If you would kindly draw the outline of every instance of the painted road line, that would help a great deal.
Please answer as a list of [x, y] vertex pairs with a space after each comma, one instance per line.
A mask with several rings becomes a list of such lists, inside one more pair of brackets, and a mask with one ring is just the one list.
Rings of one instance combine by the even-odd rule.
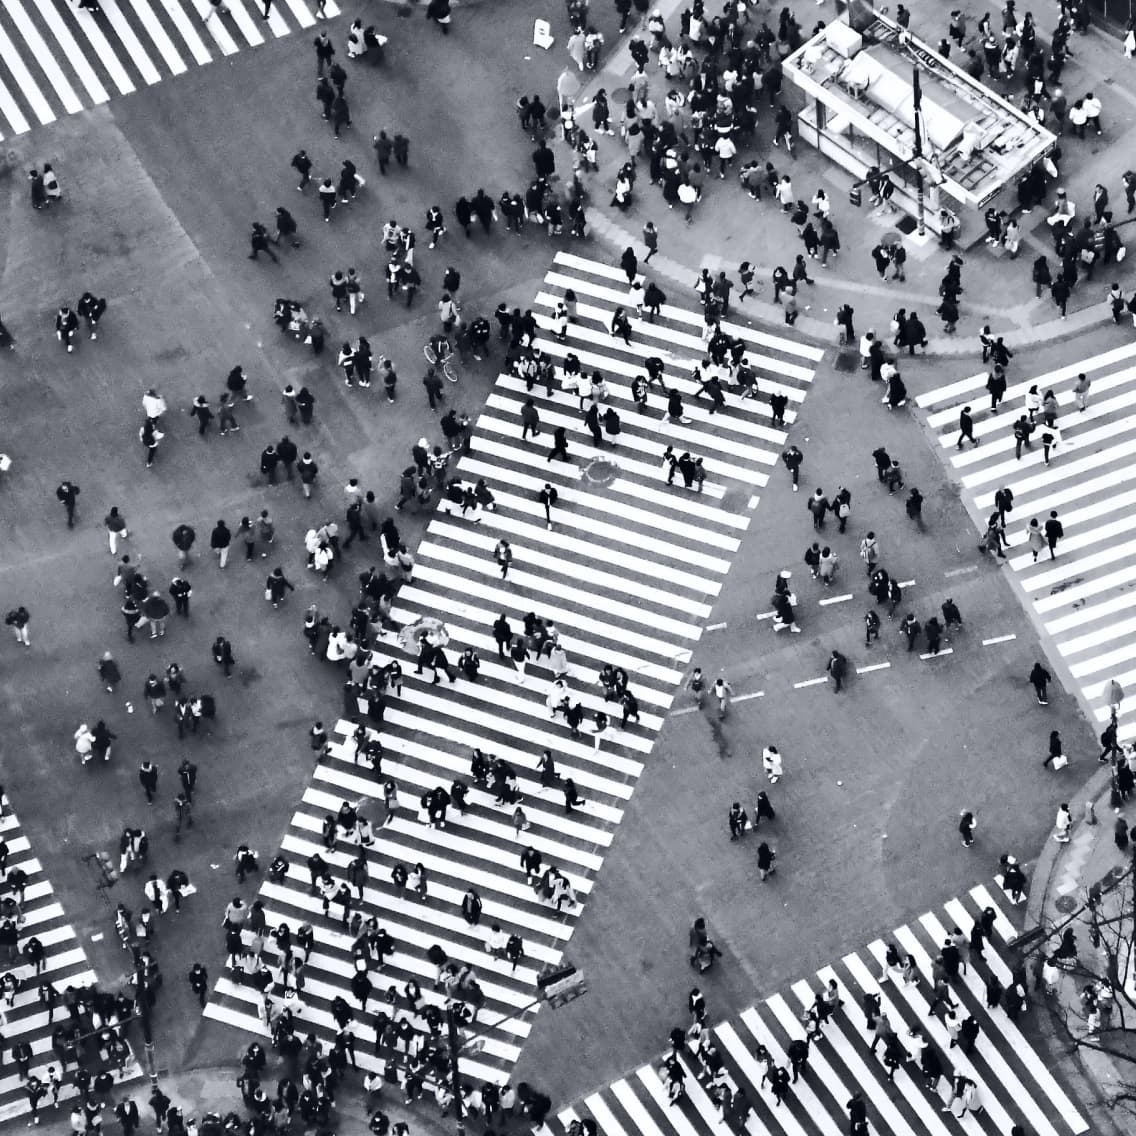
[[[361, 832], [333, 821], [340, 801], [354, 799], [374, 828], [367, 881], [357, 883], [365, 910], [384, 909], [397, 945], [381, 978], [384, 987], [433, 974], [428, 951], [435, 941], [455, 959], [478, 967], [491, 1034], [480, 1052], [484, 1078], [507, 1079], [530, 1022], [503, 1024], [496, 1018], [530, 1003], [537, 972], [486, 956], [484, 933], [466, 925], [461, 900], [471, 884], [481, 893], [485, 918], [524, 938], [526, 957], [539, 964], [560, 956], [592, 891], [604, 854], [677, 690], [685, 679], [684, 665], [712, 613], [711, 603], [752, 516], [739, 508], [774, 457], [749, 440], [722, 447], [719, 429], [738, 429], [736, 421], [693, 415], [688, 433], [699, 449], [729, 450], [731, 461], [721, 465], [737, 498], [729, 515], [714, 505], [727, 488], [676, 504], [659, 487], [657, 425], [634, 423], [621, 443], [616, 480], [583, 492], [574, 463], [550, 472], [544, 452], [526, 448], [513, 419], [524, 395], [516, 377], [501, 375], [473, 432], [474, 457], [463, 458], [458, 468], [467, 479], [485, 478], [499, 505], [469, 529], [456, 516], [433, 518], [412, 581], [403, 584], [390, 617], [404, 628], [429, 618], [447, 623], [450, 657], [471, 646], [485, 658], [478, 681], [435, 686], [414, 676], [412, 648], [385, 635], [376, 649], [403, 660], [406, 687], [387, 704], [383, 721], [384, 775], [395, 780], [391, 817], [378, 817], [375, 784], [353, 738], [355, 724], [341, 719], [280, 845], [287, 868], [260, 888], [273, 917], [314, 923], [319, 946], [297, 1018], [328, 1042], [335, 1032], [330, 1005], [339, 994], [351, 1001], [353, 938], [337, 922], [357, 914], [336, 898], [330, 927], [320, 898], [309, 890], [309, 857], [318, 852], [326, 864], [332, 895], [345, 883]], [[571, 661], [567, 672], [586, 711], [599, 709], [595, 672], [605, 662], [625, 667], [644, 707], [641, 721], [607, 732], [599, 748], [588, 725], [577, 739], [550, 710], [551, 666], [537, 658], [523, 677], [498, 658], [490, 630], [501, 611], [517, 628], [535, 602], [539, 615], [555, 620]], [[420, 793], [458, 778], [468, 783], [470, 752], [479, 749], [513, 765], [526, 803], [518, 821], [515, 801], [481, 782], [469, 788], [465, 806], [440, 819], [419, 815]], [[579, 899], [556, 913], [520, 867], [520, 851], [528, 844], [562, 868]], [[657, 1115], [663, 1083], [649, 1066], [611, 1101], [615, 1116], [632, 1109], [639, 1128]], [[556, 791], [540, 783], [539, 754], [555, 751], [561, 778], [573, 777], [588, 800], [565, 817], [550, 800]], [[237, 1024], [258, 1000], [225, 977], [215, 987], [210, 1015]], [[391, 868], [402, 861], [420, 862], [429, 875], [428, 904], [404, 889]], [[517, 538], [518, 560], [507, 580], [497, 580], [491, 553], [497, 535]], [[557, 537], [549, 537], [535, 491], [548, 479], [558, 486]], [[592, 336], [597, 367], [605, 374], [622, 351], [608, 336]], [[545, 418], [580, 434], [577, 409], [560, 396]], [[696, 1136], [672, 1119], [659, 1136]], [[765, 696], [752, 690], [731, 699], [741, 702]], [[676, 715], [699, 710], [687, 698]], [[667, 339], [671, 332], [660, 325], [651, 335]], [[585, 596], [580, 579], [596, 583]]]
[[891, 662], [884, 662], [861, 667], [857, 667], [856, 674], [865, 674], [887, 669], [891, 667]]
[[982, 645], [987, 646], [994, 645], [1016, 640], [1016, 634], [1008, 634], [1004, 635], [982, 640]]
[[851, 593], [831, 597], [818, 601], [818, 606], [826, 606], [851, 601], [855, 596]]
[[827, 675], [816, 678], [802, 681], [794, 683], [794, 689], [800, 689], [827, 683]]

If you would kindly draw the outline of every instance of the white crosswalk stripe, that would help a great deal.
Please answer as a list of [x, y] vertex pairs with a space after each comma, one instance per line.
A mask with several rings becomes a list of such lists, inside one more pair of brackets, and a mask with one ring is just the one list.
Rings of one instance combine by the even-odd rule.
[[[31, 1071], [47, 1085], [46, 1066], [61, 1064], [52, 1047], [53, 1030], [70, 1018], [60, 999], [51, 1014], [39, 995], [40, 985], [50, 983], [61, 996], [68, 987], [97, 986], [99, 981], [78, 938], [30, 846], [18, 820], [5, 798], [0, 823], [0, 839], [6, 847], [6, 870], [0, 874], [0, 896], [4, 900], [0, 920], [17, 917], [13, 873], [18, 870], [26, 874], [23, 902], [17, 921], [17, 953], [9, 962], [0, 957], [0, 974], [12, 973], [18, 984], [11, 1001], [0, 1000], [9, 1075], [0, 1076], [0, 1123], [29, 1112], [29, 1102], [12, 1062], [11, 1047], [26, 1040], [32, 1051]], [[39, 975], [22, 954], [24, 946], [35, 936], [44, 947], [44, 964]], [[143, 1075], [140, 1066], [131, 1058], [115, 1080], [126, 1081]], [[61, 1100], [75, 1095], [75, 1088], [66, 1077]], [[40, 1105], [50, 1105], [50, 1097]]]
[[[485, 479], [496, 505], [473, 520], [442, 504], [428, 524], [411, 582], [401, 585], [391, 615], [403, 628], [429, 617], [446, 623], [451, 663], [468, 647], [483, 657], [479, 681], [431, 684], [390, 633], [372, 645], [378, 658], [400, 657], [406, 673], [402, 695], [389, 698], [382, 727], [383, 772], [398, 788], [398, 813], [376, 833], [359, 913], [376, 915], [396, 944], [375, 987], [401, 989], [411, 977], [431, 988], [436, 970], [426, 957], [431, 944], [475, 968], [486, 999], [477, 1024], [488, 1031], [483, 1046], [462, 1061], [468, 1075], [498, 1078], [509, 1070], [529, 1029], [529, 1017], [506, 1020], [533, 1001], [538, 972], [561, 964], [578, 915], [586, 909], [593, 882], [749, 524], [751, 495], [785, 446], [785, 430], [770, 425], [768, 393], [781, 386], [799, 407], [822, 351], [731, 323], [723, 326], [753, 349], [763, 401], [728, 396], [726, 409], [711, 417], [695, 402], [688, 357], [702, 357], [698, 313], [667, 304], [657, 324], [636, 324], [631, 349], [606, 333], [614, 306], [622, 300], [607, 264], [560, 252], [539, 295], [558, 298], [568, 286], [586, 300], [563, 345], [537, 335], [555, 361], [587, 344], [589, 367], [602, 370], [623, 420], [617, 447], [595, 451], [571, 391], [534, 389], [544, 433], [537, 440], [522, 441], [519, 412], [529, 393], [519, 377], [501, 374], [474, 429], [470, 453], [457, 455], [456, 474], [465, 484]], [[353, 724], [343, 720], [328, 758], [320, 761], [281, 846], [290, 870], [260, 890], [270, 922], [311, 922], [317, 939], [297, 1014], [319, 1031], [330, 1031], [329, 1001], [338, 995], [360, 1010], [349, 990], [352, 944], [333, 904], [330, 921], [310, 886], [308, 856], [320, 851], [339, 880], [356, 853], [341, 840], [324, 852], [323, 821], [347, 799], [378, 824], [384, 812], [375, 772], [354, 762]], [[600, 748], [588, 724], [577, 738], [546, 706], [552, 676], [546, 661], [530, 660], [523, 686], [510, 659], [499, 657], [491, 626], [503, 611], [519, 632], [529, 611], [555, 622], [569, 657], [569, 687], [589, 718], [602, 709], [615, 716]], [[437, 786], [470, 780], [470, 755], [475, 748], [508, 762], [516, 772], [528, 829], [517, 830], [513, 804], [498, 806], [489, 787], [472, 787], [464, 815], [450, 808], [444, 829], [419, 822], [419, 798]], [[666, 382], [683, 388], [690, 423], [672, 426], [653, 394], [649, 413], [636, 413], [628, 389], [646, 354], [665, 359]], [[264, 1033], [259, 994], [228, 975], [217, 985], [206, 1016]], [[579, 902], [560, 911], [540, 899], [520, 867], [520, 853], [529, 845], [566, 876]], [[668, 444], [705, 456], [709, 475], [701, 493], [667, 484], [662, 456]], [[606, 662], [625, 669], [641, 713], [623, 729], [612, 703], [606, 703], [596, 674]], [[541, 785], [540, 754], [551, 749], [561, 778], [572, 777], [587, 804], [568, 814], [559, 787]], [[486, 936], [493, 922], [524, 939], [525, 953], [516, 968], [486, 953]], [[423, 864], [430, 880], [426, 902], [390, 881], [393, 864]], [[570, 462], [548, 462], [552, 428], [561, 423], [570, 433]], [[479, 925], [467, 925], [459, 907], [471, 885], [484, 904]], [[547, 480], [560, 493], [549, 531], [537, 495]], [[501, 537], [511, 541], [516, 558], [502, 580], [492, 551]], [[599, 482], [582, 475], [596, 455], [610, 462]], [[356, 1019], [371, 1040], [373, 1012]], [[413, 1016], [403, 996], [390, 1012]], [[428, 989], [424, 1001], [435, 1004], [442, 996]]]
[[[207, 0], [102, 0], [100, 14], [76, 9], [72, 0], [5, 0], [0, 6], [0, 138], [14, 136], [108, 101], [115, 94], [130, 94], [140, 85], [152, 85], [267, 41], [308, 30], [317, 24], [314, 0], [284, 0], [274, 5], [268, 21], [263, 21], [261, 0], [226, 0], [228, 14], [203, 18], [211, 10]], [[336, 0], [328, 0], [325, 12], [331, 18], [341, 13]]]
[[[987, 887], [981, 886], [894, 932], [888, 939], [917, 960], [918, 978], [907, 986], [896, 975], [881, 983], [886, 945], [881, 939], [817, 972], [815, 980], [794, 982], [789, 993], [776, 994], [708, 1031], [724, 1062], [720, 1078], [735, 1097], [742, 1090], [752, 1108], [744, 1127], [753, 1136], [839, 1136], [849, 1130], [847, 1104], [857, 1091], [866, 1105], [870, 1132], [883, 1136], [951, 1136], [961, 1130], [974, 1136], [1009, 1132], [1015, 1123], [1040, 1136], [1076, 1136], [1090, 1127], [1074, 1102], [1019, 1027], [1030, 1016], [987, 1007], [985, 981], [991, 972], [1007, 987], [1015, 980], [1007, 944], [1016, 931]], [[549, 1120], [550, 1136], [567, 1136], [575, 1121], [593, 1120], [601, 1136], [718, 1136], [723, 1131], [740, 1131], [733, 1114], [727, 1120], [708, 1092], [714, 1085], [702, 1059], [688, 1048], [679, 1056], [685, 1072], [686, 1097], [671, 1105], [666, 1088], [668, 1077], [663, 1058], [643, 1066]], [[967, 935], [986, 908], [995, 912], [994, 936], [950, 985], [960, 1021], [971, 1015], [979, 1025], [979, 1038], [968, 1055], [951, 1044], [940, 1010], [929, 1016], [931, 961], [955, 927]], [[757, 1046], [765, 1046], [777, 1064], [789, 1068], [787, 1046], [805, 1035], [803, 1015], [832, 981], [837, 984], [843, 1004], [810, 1045], [806, 1064], [781, 1105], [762, 1079], [766, 1066], [754, 1057]], [[872, 1053], [873, 1030], [868, 1028], [863, 1006], [864, 994], [878, 994], [882, 1010], [912, 1060], [899, 1066], [891, 1084], [881, 1057]], [[959, 1118], [949, 1109], [952, 1077], [963, 1075], [975, 1082], [980, 1109]], [[920, 1029], [939, 1058], [943, 1074], [934, 1086], [927, 1084], [911, 1030]]]
[[[997, 416], [989, 412], [985, 372], [928, 392], [917, 399], [978, 515], [984, 519], [994, 507], [994, 493], [1004, 485], [1014, 493], [1013, 512], [1007, 516], [1008, 561], [1100, 723], [1109, 721], [1108, 692], [1113, 678], [1127, 691], [1136, 683], [1136, 596], [1131, 587], [1136, 571], [1130, 564], [1136, 551], [1131, 515], [1136, 495], [1136, 346], [1129, 344], [1039, 375], [1028, 376], [1010, 386]], [[1024, 395], [1035, 384], [1041, 396], [1051, 389], [1058, 400], [1061, 441], [1045, 467], [1037, 433], [1018, 461], [1011, 425], [1024, 411]], [[1024, 528], [1034, 516], [1043, 525], [1055, 508], [1067, 535], [1058, 543], [1055, 561], [1043, 549], [1036, 563], [1024, 539]], [[979, 445], [956, 450], [958, 413], [963, 405], [972, 405]], [[1136, 699], [1124, 699], [1118, 714], [1118, 735], [1122, 742], [1136, 738]], [[1073, 388], [1081, 372], [1091, 381], [1086, 410], [1079, 410]]]

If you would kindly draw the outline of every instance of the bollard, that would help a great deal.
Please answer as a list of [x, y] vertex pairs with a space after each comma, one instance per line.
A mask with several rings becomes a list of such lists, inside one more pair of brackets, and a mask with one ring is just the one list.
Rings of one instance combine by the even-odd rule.
[[1088, 825], [1095, 825], [1098, 823], [1095, 813], [1095, 807], [1094, 802], [1090, 800], [1085, 802], [1084, 817], [1084, 822]]

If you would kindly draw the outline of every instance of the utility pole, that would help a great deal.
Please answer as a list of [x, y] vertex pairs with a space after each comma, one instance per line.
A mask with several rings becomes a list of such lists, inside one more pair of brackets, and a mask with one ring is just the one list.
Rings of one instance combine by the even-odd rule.
[[136, 1002], [143, 1034], [146, 1071], [153, 1089], [158, 1090], [158, 1080], [152, 1031], [150, 996], [150, 992], [146, 975], [146, 968], [142, 953], [138, 947], [134, 947]]
[[917, 194], [917, 211], [918, 233], [921, 237], [926, 234], [925, 221], [924, 188], [922, 134], [921, 95], [920, 73], [917, 66], [913, 66], [914, 147], [914, 159], [913, 164], [916, 176]]
[[[575, 966], [565, 964], [558, 967], [546, 967], [537, 980], [537, 998], [495, 1022], [492, 1026], [472, 1034], [463, 1042], [459, 1032], [459, 1015], [462, 1002], [452, 998], [447, 1002], [446, 1010], [450, 1064], [449, 1072], [450, 1086], [454, 1104], [456, 1123], [456, 1136], [466, 1136], [459, 1057], [462, 1051], [500, 1025], [522, 1015], [542, 1002], [546, 1003], [552, 1008], [559, 1008], [587, 992], [588, 986], [585, 977]], [[144, 1017], [144, 1031], [148, 1037], [148, 1026]], [[155, 1075], [152, 1083], [157, 1084]]]
[[447, 1005], [447, 1018], [450, 1059], [451, 1090], [455, 1112], [457, 1136], [465, 1136], [466, 1132], [464, 1117], [459, 1059], [461, 1045], [459, 1035], [457, 1017], [457, 1002], [451, 999]]

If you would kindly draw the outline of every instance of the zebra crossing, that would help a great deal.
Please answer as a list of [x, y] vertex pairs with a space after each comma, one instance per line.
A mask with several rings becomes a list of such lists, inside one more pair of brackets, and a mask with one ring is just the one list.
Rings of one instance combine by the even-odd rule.
[[[5, 795], [0, 798], [0, 901], [3, 919], [13, 918], [18, 929], [17, 954], [10, 960], [0, 963], [0, 975], [12, 975], [18, 985], [0, 1001], [0, 1029], [5, 1050], [4, 1075], [0, 1076], [0, 1123], [29, 1112], [29, 1103], [12, 1057], [13, 1047], [25, 1040], [34, 1054], [29, 1069], [47, 1086], [46, 1067], [53, 1065], [61, 1072], [60, 1062], [52, 1046], [54, 1029], [70, 1017], [60, 1001], [52, 1012], [38, 994], [42, 984], [50, 984], [61, 998], [67, 989], [98, 985], [98, 980], [77, 935], [67, 918]], [[45, 949], [41, 974], [22, 952], [33, 936]], [[141, 1076], [141, 1068], [132, 1058], [115, 1078], [121, 1082]], [[66, 1081], [60, 1095], [61, 1101], [75, 1095], [74, 1087]], [[22, 903], [18, 903], [18, 881], [24, 884]]]
[[[0, 138], [18, 135], [134, 91], [261, 44], [315, 26], [314, 0], [277, 0], [265, 21], [260, 0], [226, 0], [227, 14], [205, 18], [212, 10], [209, 0], [100, 0], [101, 14], [79, 9], [69, 0], [5, 0], [0, 6]], [[335, 0], [327, 0], [325, 14], [332, 18], [341, 12]]]
[[[722, 330], [745, 341], [763, 399], [729, 397], [726, 409], [710, 418], [708, 402], [695, 403], [691, 370], [702, 355], [699, 313], [665, 304], [656, 324], [634, 319], [631, 345], [607, 334], [612, 312], [628, 290], [623, 272], [602, 262], [560, 252], [532, 306], [539, 330], [534, 344], [559, 363], [570, 350], [607, 378], [611, 403], [624, 413], [617, 446], [595, 451], [572, 390], [526, 390], [524, 380], [501, 373], [474, 428], [471, 452], [460, 456], [455, 470], [466, 485], [484, 479], [496, 502], [476, 523], [440, 506], [428, 524], [413, 574], [397, 595], [391, 616], [404, 628], [432, 619], [444, 622], [452, 661], [468, 647], [481, 655], [480, 681], [432, 684], [391, 634], [373, 646], [381, 662], [397, 657], [406, 669], [403, 692], [388, 699], [382, 731], [382, 775], [398, 785], [398, 810], [386, 826], [378, 827], [383, 795], [372, 771], [355, 763], [354, 725], [341, 720], [283, 840], [287, 877], [260, 889], [269, 924], [312, 922], [316, 939], [297, 1016], [321, 1034], [335, 1033], [327, 1003], [339, 993], [358, 1009], [349, 992], [352, 940], [322, 916], [322, 901], [311, 892], [307, 857], [319, 850], [340, 880], [354, 851], [323, 852], [322, 821], [348, 799], [377, 824], [361, 909], [377, 916], [396, 945], [375, 985], [401, 988], [411, 977], [422, 984], [424, 1005], [441, 1003], [427, 951], [434, 945], [477, 970], [487, 1000], [476, 1027], [487, 1031], [479, 1050], [461, 1058], [466, 1075], [498, 1081], [509, 1071], [531, 1026], [527, 1012], [540, 971], [562, 965], [568, 942], [737, 550], [786, 433], [770, 426], [769, 391], [782, 388], [799, 407], [822, 351], [724, 320]], [[555, 623], [569, 659], [568, 686], [590, 718], [599, 709], [614, 715], [611, 727], [596, 741], [588, 724], [576, 739], [545, 702], [553, 681], [545, 661], [531, 661], [522, 685], [510, 660], [499, 657], [491, 626], [502, 612], [518, 632], [529, 611]], [[528, 829], [515, 828], [514, 805], [497, 806], [494, 793], [473, 785], [463, 814], [451, 808], [443, 829], [416, 820], [421, 794], [459, 778], [469, 784], [473, 750], [507, 761], [516, 772]], [[263, 1035], [260, 995], [228, 974], [219, 980], [205, 1015]], [[646, 413], [636, 413], [629, 396], [630, 381], [652, 354], [663, 359], [667, 383], [686, 397], [685, 422], [672, 424], [665, 415], [666, 397], [653, 388]], [[558, 910], [538, 897], [519, 861], [529, 846], [565, 876], [579, 903]], [[622, 729], [596, 678], [608, 662], [627, 671], [641, 716]], [[671, 445], [704, 456], [708, 473], [701, 493], [666, 484], [663, 450]], [[543, 787], [537, 763], [546, 748], [554, 754], [560, 778], [572, 778], [586, 805], [568, 813], [559, 790]], [[487, 933], [494, 923], [524, 939], [524, 957], [516, 967], [487, 953]], [[422, 864], [430, 878], [425, 902], [390, 881], [395, 863]], [[554, 306], [570, 287], [578, 298], [578, 318], [561, 343], [551, 331]], [[521, 440], [520, 409], [530, 396], [538, 407], [543, 433], [531, 442]], [[561, 424], [568, 432], [570, 461], [548, 461], [551, 430]], [[461, 899], [472, 886], [484, 902], [480, 924], [462, 919]], [[511, 541], [515, 557], [505, 580], [492, 554], [500, 538]], [[550, 529], [537, 496], [547, 480], [559, 491]], [[400, 998], [395, 1009], [413, 1021], [417, 1017]], [[375, 1063], [360, 1047], [360, 1065]]]
[[[1015, 969], [1005, 945], [1017, 933], [989, 889], [981, 885], [894, 932], [888, 941], [916, 959], [918, 980], [905, 985], [897, 972], [881, 983], [887, 946], [881, 939], [802, 980], [707, 1031], [724, 1062], [720, 1078], [735, 1096], [741, 1089], [752, 1108], [743, 1126], [753, 1136], [839, 1136], [848, 1131], [848, 1101], [859, 1092], [867, 1108], [869, 1131], [880, 1136], [953, 1136], [955, 1132], [1005, 1134], [1016, 1124], [1037, 1136], [1065, 1136], [1088, 1131], [1088, 1123], [1023, 1032], [1025, 1021], [986, 1006], [985, 979], [991, 973], [1008, 989]], [[550, 1136], [576, 1136], [584, 1120], [593, 1120], [601, 1136], [695, 1136], [739, 1129], [740, 1114], [714, 1102], [709, 1071], [690, 1049], [679, 1055], [685, 1074], [686, 1099], [669, 1103], [663, 1058], [645, 1065], [558, 1114], [549, 1124]], [[980, 1036], [969, 1056], [952, 1046], [941, 1014], [929, 1015], [932, 960], [956, 926], [966, 935], [986, 907], [995, 912], [994, 938], [986, 942], [983, 961], [972, 956], [966, 972], [951, 985], [959, 1020], [971, 1015], [979, 1022]], [[807, 1064], [781, 1105], [762, 1081], [766, 1066], [754, 1056], [757, 1046], [764, 1046], [778, 1065], [788, 1066], [787, 1045], [806, 1036], [803, 1015], [834, 980], [843, 1004], [810, 1047]], [[865, 994], [879, 994], [881, 1009], [909, 1053], [915, 1053], [913, 1065], [901, 1065], [890, 1084], [884, 1064], [871, 1050], [873, 1035], [862, 1008]], [[910, 1029], [918, 1027], [938, 1054], [943, 1074], [935, 1088], [927, 1087]], [[973, 1080], [981, 1109], [957, 1116], [948, 1106], [955, 1074]]]
[[[1008, 561], [1101, 727], [1109, 720], [1109, 683], [1115, 679], [1125, 691], [1136, 688], [1136, 562], [1136, 533], [1130, 520], [1136, 486], [1136, 344], [1128, 344], [1043, 374], [1027, 377], [1009, 387], [999, 415], [989, 414], [984, 372], [926, 393], [917, 399], [980, 519], [994, 510], [994, 493], [1005, 485], [1014, 493], [1013, 512], [1007, 516]], [[1041, 396], [1053, 389], [1058, 403], [1061, 440], [1046, 467], [1038, 442], [1016, 461], [1012, 424], [1024, 411], [1023, 397], [1035, 383]], [[1043, 524], [1055, 508], [1066, 532], [1052, 561], [1044, 550], [1035, 564], [1024, 538], [1024, 529], [1034, 516]], [[977, 446], [956, 450], [958, 412], [965, 403], [974, 406]], [[1136, 702], [1129, 697], [1118, 708], [1118, 736], [1122, 741], [1136, 739]], [[1073, 387], [1080, 372], [1090, 380], [1087, 410], [1079, 411]]]

